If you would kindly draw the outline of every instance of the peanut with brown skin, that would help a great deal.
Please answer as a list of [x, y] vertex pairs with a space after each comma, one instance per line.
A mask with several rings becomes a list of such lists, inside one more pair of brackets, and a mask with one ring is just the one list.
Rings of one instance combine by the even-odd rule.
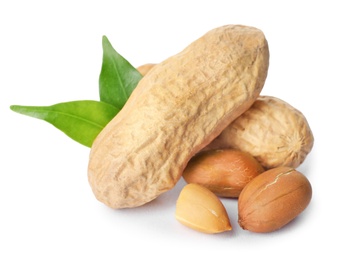
[[287, 224], [300, 214], [309, 205], [312, 195], [312, 188], [308, 179], [301, 173], [290, 167], [278, 167], [269, 170], [259, 175], [246, 185], [239, 197], [238, 202], [239, 224], [242, 228], [250, 231], [262, 233], [275, 231], [281, 228]]
[[223, 197], [230, 197], [237, 198], [244, 187], [248, 183], [254, 178], [264, 171], [264, 170], [260, 163], [252, 156], [248, 153], [233, 149], [222, 149], [218, 150], [213, 150], [203, 151], [195, 155], [189, 162], [183, 173], [183, 177], [187, 183], [197, 183], [207, 188], [213, 192], [218, 196]]
[[224, 128], [251, 106], [258, 96], [263, 87], [267, 74], [269, 62], [268, 44], [261, 30], [252, 27], [236, 25], [227, 25], [212, 30], [192, 43], [180, 53], [171, 57], [155, 66], [139, 83], [122, 109], [106, 126], [93, 142], [90, 154], [88, 170], [88, 179], [93, 192], [98, 200], [113, 208], [124, 208], [141, 206], [174, 187], [190, 159], [221, 133]]

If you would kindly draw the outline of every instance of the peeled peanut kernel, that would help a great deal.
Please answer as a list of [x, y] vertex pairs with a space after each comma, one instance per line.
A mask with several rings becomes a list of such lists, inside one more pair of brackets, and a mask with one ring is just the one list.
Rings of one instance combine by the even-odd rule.
[[219, 149], [215, 150], [203, 151], [194, 156], [189, 162], [183, 174], [183, 177], [187, 183], [197, 183], [207, 188], [213, 192], [218, 196], [223, 197], [232, 197], [237, 198], [244, 187], [248, 183], [255, 177], [264, 171], [264, 169], [258, 161], [251, 155], [245, 152], [233, 149]]
[[311, 185], [307, 178], [301, 173], [290, 167], [278, 167], [267, 171], [254, 178], [251, 182], [247, 184], [241, 193], [238, 200], [239, 225], [244, 229], [255, 232], [270, 232], [279, 229], [287, 224], [302, 212], [309, 205], [312, 195], [312, 190]]
[[187, 184], [182, 190], [177, 201], [176, 205], [176, 209], [175, 216], [178, 221], [186, 226], [198, 231], [205, 233], [218, 233], [231, 230], [232, 229], [229, 218], [224, 206], [217, 196], [209, 190], [201, 185], [195, 184]]

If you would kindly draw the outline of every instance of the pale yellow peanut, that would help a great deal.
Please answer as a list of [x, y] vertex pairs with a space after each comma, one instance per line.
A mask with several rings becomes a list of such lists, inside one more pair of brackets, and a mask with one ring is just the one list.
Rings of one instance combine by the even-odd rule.
[[208, 189], [198, 184], [187, 184], [182, 190], [178, 198], [176, 205], [175, 218], [181, 223], [195, 230], [205, 233], [219, 233], [230, 230], [232, 229], [229, 217], [224, 206], [217, 196]]

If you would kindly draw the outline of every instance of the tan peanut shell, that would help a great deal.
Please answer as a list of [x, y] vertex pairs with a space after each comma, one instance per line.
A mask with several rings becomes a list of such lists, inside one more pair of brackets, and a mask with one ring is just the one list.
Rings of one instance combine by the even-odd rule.
[[228, 214], [223, 204], [215, 194], [208, 189], [200, 185], [192, 183], [193, 184], [187, 184], [181, 191], [176, 204], [175, 218], [181, 223], [195, 230], [205, 233], [218, 233], [231, 230], [232, 228]]
[[[301, 112], [284, 101], [278, 98], [270, 96], [260, 96], [251, 107], [224, 130], [221, 135], [210, 144], [205, 150], [213, 149], [236, 148], [253, 154], [260, 162], [265, 167], [269, 169], [280, 166], [298, 167], [306, 158], [312, 149], [314, 142], [313, 134], [309, 125], [305, 117]], [[155, 64], [149, 63], [138, 67], [146, 73], [152, 69]]]
[[282, 100], [278, 98], [270, 96], [260, 96], [249, 109], [230, 124], [206, 149], [216, 149], [233, 148], [248, 152], [253, 156], [267, 169], [274, 168], [280, 166], [287, 166], [297, 168], [305, 159], [313, 147], [314, 139], [311, 129], [305, 117], [301, 112]]
[[180, 178], [189, 159], [220, 134], [225, 127], [250, 107], [259, 95], [266, 79], [269, 61], [268, 44], [261, 30], [252, 27], [236, 25], [227, 25], [212, 30], [192, 43], [181, 52], [156, 65], [139, 83], [123, 108], [96, 138], [91, 148], [88, 171], [88, 179], [93, 192], [98, 200], [113, 208], [137, 207], [154, 199], [162, 193], [172, 189]]
[[255, 178], [245, 186], [238, 199], [239, 225], [244, 229], [254, 232], [262, 233], [275, 231], [283, 227], [301, 213], [309, 205], [312, 195], [312, 188], [310, 183], [306, 177], [301, 173], [292, 168], [283, 166], [268, 170]]
[[143, 77], [144, 76], [156, 65], [152, 63], [146, 63], [148, 64], [144, 64], [138, 67], [137, 68], [137, 69], [140, 73]]
[[220, 197], [230, 197], [237, 198], [244, 187], [248, 183], [254, 178], [264, 171], [264, 169], [258, 161], [252, 156], [249, 153], [233, 149], [219, 149], [217, 150], [211, 150], [199, 152], [189, 161], [182, 175], [184, 179], [187, 183], [196, 183], [207, 188]]

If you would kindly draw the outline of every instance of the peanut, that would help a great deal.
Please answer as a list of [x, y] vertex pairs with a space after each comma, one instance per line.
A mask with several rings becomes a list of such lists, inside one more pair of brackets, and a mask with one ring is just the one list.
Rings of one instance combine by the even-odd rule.
[[120, 112], [107, 124], [94, 141], [90, 153], [88, 169], [88, 179], [95, 197], [100, 201], [113, 208], [127, 208], [140, 206], [155, 199], [162, 193], [172, 189], [180, 178], [184, 169], [191, 158], [222, 132], [224, 128], [251, 106], [258, 96], [263, 87], [267, 74], [269, 62], [268, 45], [263, 33], [258, 29], [252, 27], [236, 25], [227, 25], [212, 30], [192, 43], [180, 53], [169, 58], [155, 66], [139, 83]]
[[264, 170], [260, 163], [252, 156], [248, 153], [232, 149], [225, 149], [221, 150], [214, 150], [204, 151], [197, 154], [190, 160], [183, 174], [183, 177], [187, 183], [197, 183], [207, 188], [213, 192], [218, 196], [223, 197], [238, 197], [240, 193], [247, 183], [264, 171]]
[[[233, 148], [245, 151], [251, 153], [266, 169], [274, 168], [280, 166], [287, 166], [297, 168], [306, 158], [312, 149], [314, 142], [313, 134], [305, 116], [298, 110], [279, 98], [268, 96], [260, 96], [248, 110], [239, 117], [231, 124], [207, 147], [203, 150]], [[145, 73], [155, 65], [150, 63], [140, 67], [145, 68]]]
[[231, 230], [232, 229], [229, 217], [226, 210], [224, 206], [217, 196], [209, 190], [201, 185], [195, 184], [187, 184], [182, 190], [177, 201], [176, 206], [175, 216], [178, 221], [186, 226], [198, 231], [205, 233], [218, 233]]
[[301, 213], [309, 205], [312, 195], [312, 190], [311, 185], [307, 178], [301, 173], [290, 167], [278, 167], [266, 171], [255, 178], [245, 186], [238, 199], [239, 225], [244, 229], [255, 232], [269, 232], [277, 230], [284, 226]]
[[301, 112], [282, 100], [275, 97], [267, 96], [260, 96], [251, 107], [227, 127], [206, 149], [216, 149], [233, 148], [248, 152], [253, 156], [267, 169], [283, 166], [287, 166], [297, 168], [305, 159], [313, 147], [314, 139], [311, 129], [305, 117]]
[[140, 75], [144, 76], [156, 65], [152, 63], [146, 63], [148, 64], [144, 64], [138, 67], [137, 66], [137, 70], [142, 74]]

